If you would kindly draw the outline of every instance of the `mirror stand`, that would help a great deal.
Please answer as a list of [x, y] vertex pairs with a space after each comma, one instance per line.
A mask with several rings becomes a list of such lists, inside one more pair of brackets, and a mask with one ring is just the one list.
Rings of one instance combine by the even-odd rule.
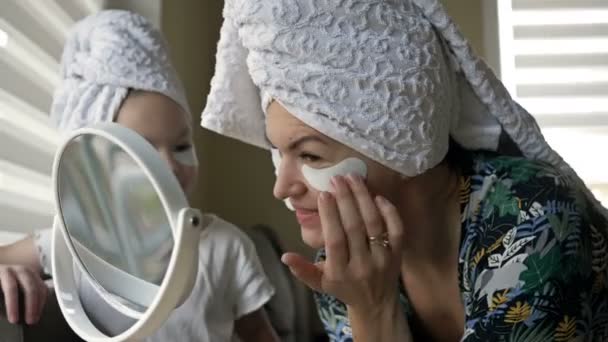
[[[169, 265], [166, 276], [148, 309], [139, 317], [137, 323], [121, 334], [116, 336], [108, 336], [102, 332], [89, 320], [80, 300], [74, 274], [74, 267], [79, 264], [74, 262], [71, 251], [74, 247], [68, 241], [67, 231], [61, 219], [55, 218], [53, 230], [53, 254], [52, 262], [55, 276], [53, 279], [57, 298], [62, 312], [66, 320], [79, 336], [88, 341], [111, 342], [134, 341], [140, 340], [150, 335], [161, 326], [172, 311], [186, 300], [195, 281], [197, 272], [189, 268], [178, 267], [198, 256], [198, 243], [193, 245], [192, 241], [198, 242], [207, 224], [199, 210], [191, 208], [183, 208], [178, 214], [178, 227], [175, 231], [176, 252]], [[135, 287], [132, 291], [141, 291]]]

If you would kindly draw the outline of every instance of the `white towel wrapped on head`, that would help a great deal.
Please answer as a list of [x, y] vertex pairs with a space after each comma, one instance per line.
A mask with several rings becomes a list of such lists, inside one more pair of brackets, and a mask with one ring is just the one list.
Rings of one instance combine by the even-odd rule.
[[54, 94], [51, 112], [51, 119], [61, 131], [65, 132], [99, 122], [105, 122], [113, 120], [130, 89], [157, 92], [167, 96], [180, 105], [186, 112], [190, 112], [183, 87], [169, 59], [167, 45], [161, 33], [144, 17], [132, 12], [120, 10], [106, 10], [86, 18], [76, 24], [68, 37], [61, 60], [61, 84]]

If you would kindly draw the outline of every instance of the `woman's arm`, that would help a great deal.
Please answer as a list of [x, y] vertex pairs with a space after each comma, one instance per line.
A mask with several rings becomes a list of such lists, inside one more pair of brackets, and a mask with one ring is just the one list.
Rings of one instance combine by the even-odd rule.
[[257, 310], [242, 317], [235, 321], [235, 329], [237, 334], [242, 341], [249, 342], [265, 342], [280, 341], [277, 335], [271, 325], [263, 308]]

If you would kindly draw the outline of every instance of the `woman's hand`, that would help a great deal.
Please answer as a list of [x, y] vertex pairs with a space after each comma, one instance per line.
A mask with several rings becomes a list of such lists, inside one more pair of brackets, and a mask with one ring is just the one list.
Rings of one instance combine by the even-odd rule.
[[[9, 322], [14, 324], [21, 323], [34, 324], [38, 322], [43, 311], [49, 292], [48, 288], [40, 276], [36, 272], [25, 266], [15, 265], [0, 265], [0, 289], [2, 293], [4, 305], [6, 309], [6, 316]], [[24, 303], [24, 312], [20, 312], [20, 300]], [[25, 322], [20, 322], [20, 315], [25, 318]]]
[[400, 270], [401, 252], [403, 244], [403, 224], [395, 207], [380, 195], [373, 199], [360, 176], [350, 176], [344, 177], [338, 176], [331, 180], [335, 190], [335, 194], [324, 192], [319, 196], [318, 207], [325, 242], [326, 258], [325, 262], [312, 264], [300, 256], [293, 254], [286, 254], [283, 259], [295, 276], [314, 290], [332, 295], [347, 305], [350, 313], [353, 309], [370, 315], [379, 314], [386, 308], [393, 308], [398, 300], [398, 285]]

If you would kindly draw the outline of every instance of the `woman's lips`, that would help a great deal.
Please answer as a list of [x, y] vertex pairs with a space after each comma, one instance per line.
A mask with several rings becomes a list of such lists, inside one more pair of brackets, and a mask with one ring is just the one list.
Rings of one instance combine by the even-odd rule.
[[317, 210], [305, 209], [296, 207], [295, 211], [298, 222], [303, 226], [310, 225], [318, 222], [319, 220], [319, 215]]

